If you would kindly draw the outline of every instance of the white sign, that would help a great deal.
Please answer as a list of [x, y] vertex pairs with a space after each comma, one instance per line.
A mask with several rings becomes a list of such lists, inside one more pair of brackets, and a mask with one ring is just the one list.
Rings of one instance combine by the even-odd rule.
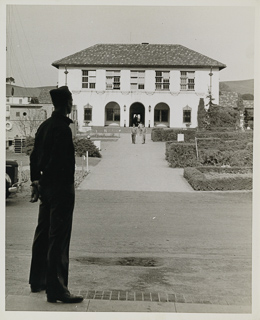
[[178, 142], [183, 142], [184, 140], [184, 134], [178, 134], [177, 138]]

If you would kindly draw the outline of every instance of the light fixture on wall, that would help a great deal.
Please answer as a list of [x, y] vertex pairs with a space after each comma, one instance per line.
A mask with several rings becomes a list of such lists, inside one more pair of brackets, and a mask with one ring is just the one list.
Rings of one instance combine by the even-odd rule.
[[151, 112], [151, 106], [149, 104], [149, 112]]
[[126, 111], [126, 105], [124, 105], [124, 111]]

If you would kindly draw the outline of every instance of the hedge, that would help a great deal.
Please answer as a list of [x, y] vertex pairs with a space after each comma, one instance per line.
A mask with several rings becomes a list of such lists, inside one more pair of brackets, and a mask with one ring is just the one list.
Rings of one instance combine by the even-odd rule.
[[197, 166], [196, 147], [194, 143], [176, 143], [168, 142], [170, 143], [166, 143], [166, 158], [169, 163], [170, 167], [176, 168], [174, 167], [176, 167]]
[[184, 141], [187, 142], [188, 142], [192, 140], [194, 141], [196, 133], [196, 129], [185, 129], [179, 128], [181, 129], [167, 128], [153, 128], [151, 133], [151, 137], [152, 141], [156, 142], [159, 141], [173, 141], [173, 140], [177, 141], [178, 137], [178, 134], [184, 134]]
[[[91, 140], [83, 138], [79, 139], [78, 138], [74, 138], [73, 140], [75, 151], [76, 156], [81, 156], [86, 154], [86, 151], [88, 151], [88, 156], [91, 157], [96, 157], [101, 158], [101, 154], [98, 149]], [[25, 151], [26, 155], [30, 155], [33, 149], [35, 138], [33, 137], [27, 137], [25, 141]]]
[[[195, 190], [207, 191], [220, 190], [224, 191], [227, 190], [252, 190], [252, 168], [245, 168], [235, 167], [231, 168], [201, 167], [194, 168], [190, 167], [184, 168], [184, 177]], [[210, 177], [210, 173], [218, 173], [213, 175]]]
[[151, 138], [153, 142], [162, 141], [164, 142], [169, 141], [177, 141], [178, 132], [184, 134], [184, 142], [190, 142], [196, 138], [218, 138], [224, 140], [246, 140], [249, 142], [253, 142], [253, 131], [249, 130], [243, 131], [234, 130], [230, 131], [230, 128], [223, 128], [222, 127], [220, 131], [216, 131], [216, 127], [211, 131], [207, 130], [203, 130], [199, 131], [196, 129], [185, 129], [163, 128], [153, 128], [151, 132]]
[[81, 139], [75, 138], [74, 137], [73, 143], [74, 141], [74, 146], [76, 155], [81, 157], [82, 155], [86, 155], [87, 150], [88, 152], [88, 156], [91, 157], [96, 157], [101, 158], [101, 154], [98, 149], [91, 140], [84, 138], [79, 138]]
[[237, 140], [233, 141], [222, 141], [219, 139], [208, 139], [206, 140], [198, 141], [198, 160], [197, 157], [197, 152], [195, 143], [172, 142], [173, 141], [166, 142], [165, 157], [169, 164], [169, 166], [174, 168], [178, 167], [182, 168], [186, 167], [207, 166], [221, 166], [225, 165], [232, 166], [253, 166], [253, 143], [249, 143], [245, 141], [241, 141]]

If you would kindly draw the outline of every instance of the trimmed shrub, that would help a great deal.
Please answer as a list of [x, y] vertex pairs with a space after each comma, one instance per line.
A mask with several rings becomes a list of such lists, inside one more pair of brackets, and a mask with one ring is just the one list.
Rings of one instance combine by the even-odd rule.
[[208, 112], [209, 124], [208, 128], [211, 130], [214, 128], [230, 128], [234, 129], [238, 126], [237, 125], [239, 118], [239, 112], [232, 107], [223, 107], [218, 105], [214, 105], [209, 107]]
[[181, 129], [167, 128], [153, 128], [151, 134], [151, 138], [154, 142], [161, 141], [165, 142], [166, 141], [177, 141], [178, 135], [179, 134], [184, 134], [184, 141], [187, 142], [194, 141], [196, 133], [196, 129], [187, 129], [179, 128]]
[[207, 128], [208, 124], [208, 119], [207, 112], [205, 108], [204, 98], [200, 98], [197, 114], [197, 117], [198, 129], [203, 130], [205, 130]]
[[196, 148], [195, 144], [187, 143], [173, 143], [175, 142], [167, 144], [166, 149], [166, 157], [169, 163], [170, 167], [176, 168], [177, 167], [181, 168], [185, 167], [196, 166], [197, 164], [196, 152]]
[[252, 190], [252, 168], [223, 168], [218, 168], [218, 170], [214, 167], [198, 167], [196, 168], [184, 168], [184, 177], [190, 184], [194, 190], [208, 191], [219, 190]]
[[[73, 140], [76, 155], [81, 157], [81, 156], [86, 154], [86, 151], [88, 151], [89, 158], [90, 157], [96, 157], [101, 158], [101, 154], [98, 149], [91, 140], [82, 138], [81, 139], [75, 138]], [[33, 137], [27, 137], [25, 141], [25, 151], [26, 155], [30, 155], [33, 149], [35, 138]]]
[[79, 138], [74, 138], [74, 143], [75, 151], [76, 155], [81, 157], [82, 155], [86, 155], [87, 150], [88, 152], [88, 156], [91, 157], [96, 157], [101, 158], [101, 154], [98, 149], [91, 140], [83, 138], [77, 139]]
[[196, 137], [199, 138], [218, 138], [222, 140], [247, 140], [247, 142], [252, 142], [253, 140], [253, 132], [251, 131], [230, 131], [230, 128], [229, 131], [222, 132], [224, 131], [200, 131], [196, 132]]

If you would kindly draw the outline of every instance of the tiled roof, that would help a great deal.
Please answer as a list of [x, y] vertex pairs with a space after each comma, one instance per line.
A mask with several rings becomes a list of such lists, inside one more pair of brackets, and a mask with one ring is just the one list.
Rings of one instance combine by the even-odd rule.
[[52, 102], [51, 97], [49, 91], [50, 93], [50, 90], [57, 88], [54, 86], [50, 87], [42, 87], [41, 90], [39, 97], [38, 96], [39, 103], [46, 104], [52, 104]]
[[16, 97], [38, 97], [40, 93], [40, 88], [34, 88], [22, 87], [10, 84], [6, 84], [6, 97], [10, 97], [13, 95], [11, 94], [12, 88], [14, 88], [14, 92], [13, 96]]
[[236, 92], [234, 92], [222, 91], [219, 96], [219, 105], [225, 107], [230, 107], [237, 108], [238, 97], [239, 97], [238, 93]]
[[6, 84], [6, 97], [10, 97], [12, 96], [11, 92], [13, 87], [14, 88], [14, 92], [13, 97], [28, 97], [32, 98], [33, 97], [37, 97], [39, 101], [39, 103], [44, 104], [52, 104], [52, 101], [49, 92], [52, 89], [56, 88], [55, 86], [41, 87], [30, 88], [26, 87], [22, 87], [10, 84]]
[[124, 66], [139, 67], [210, 67], [217, 67], [222, 70], [226, 65], [199, 53], [181, 45], [157, 44], [97, 44], [71, 55], [56, 61], [51, 64], [57, 68], [64, 65], [71, 66], [92, 66], [120, 67]]

